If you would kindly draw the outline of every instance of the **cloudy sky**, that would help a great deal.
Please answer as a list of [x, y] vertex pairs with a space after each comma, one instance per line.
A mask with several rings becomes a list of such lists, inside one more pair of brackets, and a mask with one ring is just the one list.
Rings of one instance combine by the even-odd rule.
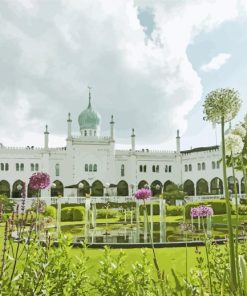
[[211, 124], [203, 121], [202, 104], [207, 93], [218, 87], [232, 87], [238, 89], [243, 102], [241, 111], [233, 124], [241, 120], [247, 112], [247, 86], [246, 82], [247, 66], [247, 0], [80, 0], [0, 0], [0, 99], [1, 105], [0, 128], [0, 142], [7, 146], [24, 146], [28, 145], [41, 146], [43, 142], [43, 134], [45, 123], [49, 126], [51, 146], [65, 146], [68, 111], [72, 114], [74, 135], [79, 134], [78, 115], [88, 104], [88, 85], [92, 86], [92, 102], [94, 109], [100, 113], [102, 118], [101, 130], [103, 135], [108, 135], [110, 116], [114, 114], [116, 125], [116, 140], [120, 147], [130, 143], [131, 128], [135, 128], [137, 146], [161, 149], [175, 149], [176, 130], [180, 128], [182, 149], [219, 144], [219, 130], [213, 129]]

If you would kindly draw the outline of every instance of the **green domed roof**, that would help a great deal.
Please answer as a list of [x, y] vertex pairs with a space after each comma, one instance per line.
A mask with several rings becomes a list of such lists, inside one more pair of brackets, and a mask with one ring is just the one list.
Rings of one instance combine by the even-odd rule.
[[81, 112], [78, 118], [78, 122], [80, 127], [80, 129], [97, 129], [100, 123], [100, 115], [92, 109], [91, 102], [91, 95], [89, 91], [89, 103], [87, 109]]

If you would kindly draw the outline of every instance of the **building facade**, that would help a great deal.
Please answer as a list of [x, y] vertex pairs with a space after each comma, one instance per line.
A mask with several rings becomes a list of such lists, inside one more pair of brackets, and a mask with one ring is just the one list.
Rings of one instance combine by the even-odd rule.
[[[138, 188], [142, 188], [146, 183], [150, 186], [155, 196], [166, 190], [168, 185], [173, 183], [183, 185], [184, 190], [189, 196], [210, 194], [223, 194], [223, 178], [221, 164], [221, 154], [219, 146], [201, 147], [184, 151], [180, 151], [180, 140], [179, 131], [177, 131], [176, 142], [176, 151], [152, 151], [148, 149], [137, 150], [135, 146], [136, 139], [133, 128], [130, 139], [131, 150], [119, 150], [115, 148], [115, 132], [113, 115], [111, 119], [109, 137], [100, 136], [100, 126], [101, 118], [99, 114], [93, 110], [91, 102], [91, 95], [89, 91], [89, 103], [87, 108], [79, 114], [78, 120], [80, 136], [73, 136], [71, 125], [72, 121], [69, 113], [67, 121], [67, 132], [66, 147], [49, 148], [49, 134], [47, 125], [44, 134], [44, 146], [40, 148], [30, 147], [21, 148], [15, 147], [6, 147], [0, 143], [0, 194], [5, 194], [9, 197], [17, 198], [21, 195], [18, 184], [26, 183], [27, 197], [37, 196], [37, 192], [28, 186], [30, 176], [35, 172], [42, 171], [46, 172], [50, 175], [53, 187], [42, 191], [42, 196], [84, 196], [88, 194], [95, 196], [113, 195], [124, 196], [129, 196]], [[244, 192], [243, 175], [238, 171], [236, 177], [238, 193]], [[229, 189], [233, 190], [233, 177], [229, 169], [228, 176]]]

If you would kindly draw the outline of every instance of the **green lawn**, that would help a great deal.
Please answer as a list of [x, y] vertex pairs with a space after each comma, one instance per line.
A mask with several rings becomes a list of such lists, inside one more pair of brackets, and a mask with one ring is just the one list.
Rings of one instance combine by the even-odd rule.
[[[171, 277], [171, 269], [174, 269], [179, 276], [184, 275], [185, 271], [185, 248], [160, 248], [156, 250], [161, 270], [164, 269], [167, 274]], [[103, 254], [103, 249], [89, 249], [86, 251], [89, 258], [88, 265], [88, 272], [91, 276], [95, 276], [97, 272], [99, 264]], [[131, 269], [131, 265], [141, 258], [141, 249], [127, 249], [123, 251], [126, 253], [126, 267]], [[196, 262], [195, 248], [191, 246], [188, 250], [188, 264], [189, 268], [195, 266]], [[213, 223], [227, 223], [226, 219], [226, 215], [215, 215], [212, 220]], [[0, 226], [0, 245], [1, 251], [3, 246], [4, 226], [3, 222]], [[170, 222], [177, 221], [182, 221], [182, 216], [169, 216], [165, 219]], [[71, 249], [70, 254], [76, 261], [76, 257], [80, 255], [81, 249]], [[240, 223], [247, 220], [247, 216], [239, 216]], [[121, 251], [118, 249], [113, 249], [112, 253], [116, 255]], [[148, 249], [148, 254], [151, 261], [151, 249]], [[104, 223], [106, 219], [101, 219], [96, 222]], [[154, 221], [159, 221], [159, 216], [154, 217]], [[236, 224], [236, 216], [233, 216], [233, 223]], [[199, 247], [202, 252], [204, 255], [204, 247]], [[72, 224], [77, 224], [81, 222], [69, 222]], [[109, 218], [109, 222], [113, 222], [116, 220], [112, 221]], [[64, 222], [63, 224], [68, 222]]]

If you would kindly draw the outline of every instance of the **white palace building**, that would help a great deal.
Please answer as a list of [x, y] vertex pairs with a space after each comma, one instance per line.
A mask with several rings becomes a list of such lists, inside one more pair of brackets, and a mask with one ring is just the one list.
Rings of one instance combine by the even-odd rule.
[[[119, 150], [115, 148], [114, 125], [113, 115], [111, 119], [109, 137], [100, 136], [100, 115], [92, 109], [91, 96], [89, 91], [89, 103], [87, 108], [81, 112], [78, 118], [80, 136], [73, 136], [71, 128], [72, 119], [68, 114], [66, 147], [54, 148], [49, 148], [49, 134], [47, 125], [44, 134], [44, 146], [39, 148], [28, 146], [24, 148], [14, 147], [6, 147], [0, 143], [0, 194], [5, 194], [9, 197], [17, 198], [21, 195], [18, 184], [26, 184], [28, 197], [36, 196], [37, 192], [28, 187], [29, 178], [34, 172], [41, 171], [46, 172], [50, 175], [53, 188], [42, 191], [42, 196], [46, 197], [53, 196], [84, 196], [88, 194], [95, 196], [113, 195], [118, 196], [130, 196], [137, 188], [141, 188], [147, 183], [153, 191], [153, 195], [157, 195], [166, 190], [167, 185], [173, 183], [182, 184], [188, 196], [216, 195], [223, 194], [221, 158], [220, 146], [200, 147], [184, 151], [180, 151], [180, 140], [179, 131], [177, 131], [176, 142], [176, 151], [152, 151], [148, 149], [136, 150], [134, 128], [131, 135], [131, 150]], [[238, 194], [244, 190], [242, 174], [237, 172]], [[233, 178], [229, 169], [228, 174], [229, 189], [233, 189]]]

